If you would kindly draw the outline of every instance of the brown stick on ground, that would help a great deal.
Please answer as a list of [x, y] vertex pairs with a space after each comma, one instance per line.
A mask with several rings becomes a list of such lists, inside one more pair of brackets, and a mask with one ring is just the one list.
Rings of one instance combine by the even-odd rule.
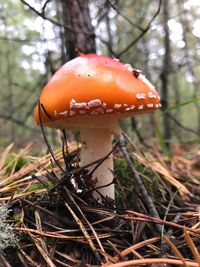
[[[143, 201], [148, 209], [152, 217], [154, 217], [160, 219], [157, 211], [152, 200], [147, 191], [140, 177], [133, 164], [126, 147], [125, 139], [123, 135], [121, 135], [119, 139], [119, 144], [122, 152], [130, 170], [131, 171], [136, 182], [140, 193], [142, 195]], [[155, 224], [156, 229], [160, 234], [161, 232], [161, 226], [157, 224]]]

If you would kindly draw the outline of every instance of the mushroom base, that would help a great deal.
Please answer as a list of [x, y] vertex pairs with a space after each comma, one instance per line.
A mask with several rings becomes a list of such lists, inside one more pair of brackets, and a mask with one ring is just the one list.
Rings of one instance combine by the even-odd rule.
[[[94, 128], [81, 128], [80, 132], [82, 144], [81, 153], [81, 165], [83, 166], [90, 163], [103, 158], [111, 152], [112, 148], [111, 135], [111, 131], [108, 129], [98, 128], [100, 129]], [[107, 187], [107, 185], [113, 181], [113, 157], [112, 152], [98, 167], [93, 174], [93, 180], [97, 182], [95, 186], [101, 194], [106, 197], [107, 196], [113, 199], [115, 198], [114, 185], [113, 183]], [[94, 196], [96, 199], [100, 199], [98, 192], [94, 192]], [[89, 171], [91, 171], [95, 168], [96, 164], [89, 167]], [[106, 186], [99, 189], [97, 188], [102, 186]]]

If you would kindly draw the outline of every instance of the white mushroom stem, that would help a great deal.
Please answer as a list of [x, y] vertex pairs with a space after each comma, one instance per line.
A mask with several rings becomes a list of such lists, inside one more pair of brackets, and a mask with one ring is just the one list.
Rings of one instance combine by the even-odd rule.
[[[81, 128], [80, 132], [82, 144], [81, 153], [81, 166], [91, 163], [104, 157], [110, 153], [112, 149], [111, 130], [103, 128]], [[113, 157], [112, 153], [106, 158], [96, 170], [93, 174], [93, 179], [96, 179], [97, 183], [96, 183], [95, 187], [104, 186], [112, 182], [113, 178]], [[115, 198], [115, 190], [113, 182], [111, 185], [98, 189], [98, 191], [102, 193], [105, 197], [108, 196], [113, 199]], [[96, 199], [100, 199], [100, 195], [96, 192], [94, 192], [94, 196]], [[96, 166], [92, 165], [89, 169], [91, 171]]]

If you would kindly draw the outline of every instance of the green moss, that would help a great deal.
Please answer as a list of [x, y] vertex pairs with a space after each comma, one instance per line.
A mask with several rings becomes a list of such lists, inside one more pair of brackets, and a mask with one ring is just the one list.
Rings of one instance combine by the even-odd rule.
[[[135, 185], [133, 176], [128, 167], [127, 162], [123, 159], [117, 159], [114, 161], [114, 165], [115, 175], [117, 178], [120, 184], [123, 188], [128, 188], [128, 190], [125, 189], [127, 204], [128, 202], [128, 207], [126, 208], [134, 207], [135, 203], [135, 199], [134, 188], [136, 188]], [[121, 204], [122, 203], [121, 198], [122, 197], [120, 187], [117, 186], [116, 189], [116, 206], [119, 208], [123, 208]]]
[[[125, 188], [126, 196], [126, 200], [128, 204], [129, 207], [134, 208], [138, 194], [140, 194], [138, 191], [138, 187], [134, 178], [134, 174], [130, 172], [127, 162], [122, 158], [123, 159], [116, 159], [114, 163], [115, 173], [115, 174], [119, 181], [121, 185]], [[139, 174], [141, 179], [143, 182], [150, 196], [154, 198], [159, 198], [161, 197], [162, 187], [157, 178], [154, 174], [151, 169], [144, 166], [137, 161], [137, 159], [133, 159], [132, 162], [134, 166], [134, 167]], [[121, 189], [117, 188], [118, 196], [116, 200], [119, 205], [121, 196], [120, 190]], [[163, 200], [163, 195], [162, 198]]]
[[28, 190], [29, 192], [33, 192], [39, 189], [41, 189], [46, 188], [45, 184], [46, 185], [47, 185], [47, 188], [47, 189], [51, 189], [53, 187], [53, 183], [50, 181], [48, 181], [47, 184], [45, 183], [46, 184], [41, 183], [37, 183], [30, 186]]
[[48, 189], [52, 189], [53, 187], [53, 183], [50, 181], [47, 182], [48, 188]]
[[20, 222], [21, 214], [20, 213], [16, 213], [17, 214], [14, 214], [13, 218], [14, 220], [15, 225], [16, 224]]
[[5, 164], [4, 164], [6, 168], [7, 173], [9, 173], [13, 171], [15, 172], [19, 170], [25, 165], [28, 163], [28, 159], [23, 155], [20, 155], [20, 156], [14, 153], [12, 153], [8, 155], [5, 161]]
[[38, 183], [31, 185], [28, 190], [30, 192], [31, 192], [35, 191], [39, 189], [43, 189], [45, 186], [41, 183]]

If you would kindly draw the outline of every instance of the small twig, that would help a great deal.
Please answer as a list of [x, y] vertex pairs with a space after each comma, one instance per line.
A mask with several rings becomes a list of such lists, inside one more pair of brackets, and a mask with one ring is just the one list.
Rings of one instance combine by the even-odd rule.
[[122, 254], [121, 256], [121, 253], [113, 243], [109, 240], [107, 240], [107, 242], [118, 256], [120, 260], [125, 260], [125, 258]]
[[0, 253], [0, 257], [1, 263], [2, 263], [4, 267], [12, 267], [6, 259], [2, 253]]
[[[147, 245], [153, 244], [161, 240], [160, 239], [159, 237], [155, 237], [150, 239], [145, 240], [133, 245], [132, 246], [127, 248], [120, 252], [120, 256], [123, 257], [127, 256], [128, 254], [132, 252], [132, 250], [136, 250], [140, 248], [143, 248], [145, 246], [149, 246]], [[119, 255], [115, 255], [117, 256], [114, 256], [114, 259], [119, 260]], [[104, 265], [109, 267], [109, 262]]]
[[111, 46], [108, 41], [103, 38], [102, 37], [102, 36], [96, 34], [96, 38], [97, 38], [105, 45], [106, 45], [107, 48], [111, 55], [116, 58], [117, 57], [117, 53], [115, 52]]
[[189, 266], [181, 253], [178, 249], [170, 239], [167, 235], [164, 235], [164, 239], [168, 245], [169, 246], [170, 246], [172, 251], [174, 252], [178, 259], [179, 258], [181, 261], [182, 259], [183, 265], [185, 267], [189, 267]]
[[150, 147], [146, 142], [142, 135], [141, 135], [140, 131], [137, 126], [137, 122], [134, 116], [133, 118], [132, 116], [131, 121], [131, 125], [133, 129], [133, 130], [141, 144], [144, 145], [148, 150]]
[[199, 138], [199, 133], [196, 131], [190, 128], [185, 126], [176, 119], [173, 117], [175, 116], [173, 116], [168, 113], [167, 112], [167, 116], [176, 124], [181, 128], [186, 131], [190, 132], [198, 136]]
[[121, 193], [121, 200], [123, 207], [124, 210], [127, 210], [127, 203], [126, 196], [123, 186], [122, 186], [120, 181], [116, 175], [115, 178], [114, 176], [116, 183], [116, 187], [117, 185]]
[[28, 130], [33, 131], [34, 129], [34, 128], [28, 125], [26, 125], [24, 121], [20, 120], [9, 115], [4, 114], [0, 114], [0, 118], [7, 121], [11, 121], [16, 124], [20, 126], [20, 127], [24, 127]]
[[[17, 245], [18, 251], [19, 249], [18, 255], [23, 263], [25, 259], [27, 265], [29, 263], [34, 267], [38, 267], [38, 264], [28, 255], [26, 253], [19, 245]], [[22, 258], [23, 256], [23, 260]]]
[[[165, 221], [167, 219], [167, 215], [171, 206], [173, 203], [175, 197], [178, 192], [178, 191], [177, 189], [171, 198], [167, 207], [163, 220]], [[161, 234], [161, 241], [163, 241], [164, 229], [165, 225], [162, 225]], [[176, 218], [177, 220], [177, 215]]]
[[[108, 157], [106, 156], [101, 159], [99, 159], [91, 163], [85, 165], [81, 167], [78, 167], [74, 169], [67, 173], [65, 171], [64, 174], [63, 178], [56, 183], [50, 190], [51, 191], [53, 191], [60, 186], [64, 184], [66, 180], [70, 179], [70, 178], [79, 174], [85, 169], [86, 169], [91, 166], [97, 164], [101, 161], [106, 159]], [[101, 194], [98, 190], [98, 188], [94, 188], [96, 187], [92, 185], [92, 183], [89, 184], [89, 185], [91, 188], [91, 190], [87, 192], [87, 194], [92, 191], [96, 191], [101, 197], [103, 200], [109, 204], [111, 204], [110, 203], [106, 197]], [[110, 184], [110, 183], [108, 184], [101, 187], [104, 187], [109, 186]], [[86, 179], [87, 184], [88, 183], [90, 182], [88, 180]], [[86, 178], [90, 175], [86, 174], [87, 177], [84, 178]], [[114, 181], [110, 182], [113, 183], [113, 182]], [[101, 188], [100, 186], [99, 188]]]
[[[34, 244], [37, 249], [37, 250], [43, 258], [45, 260], [46, 264], [46, 266], [51, 267], [56, 267], [55, 265], [44, 250], [43, 249], [41, 246], [41, 243], [40, 242], [31, 231], [27, 231], [27, 232], [29, 236], [32, 240]], [[42, 232], [40, 231], [36, 230], [39, 232]]]
[[[139, 266], [148, 266], [154, 264], [165, 264], [166, 267], [166, 264], [172, 266], [180, 266], [183, 264], [182, 260], [177, 259], [163, 258], [147, 258], [149, 259], [145, 259], [131, 260], [115, 264], [111, 264], [107, 266], [110, 267], [122, 267]], [[186, 264], [187, 262], [190, 267], [199, 267], [199, 264], [192, 261], [186, 260]], [[104, 267], [107, 265], [102, 265], [102, 267]]]
[[[96, 248], [91, 238], [86, 229], [78, 217], [67, 203], [66, 201], [65, 204], [65, 205], [68, 209], [78, 224], [89, 244], [91, 248], [94, 253], [94, 254], [97, 258], [100, 263], [101, 261], [101, 259], [97, 249]], [[79, 212], [84, 221], [85, 221], [91, 230], [99, 246], [103, 253], [104, 252], [105, 252], [101, 243], [94, 229], [87, 219], [78, 205], [71, 194], [70, 195], [70, 191], [65, 187], [65, 191], [68, 197], [72, 202], [75, 206]]]
[[[120, 147], [125, 159], [126, 159], [128, 166], [132, 173], [137, 184], [139, 190], [142, 196], [143, 200], [145, 204], [148, 208], [151, 215], [154, 217], [159, 219], [159, 216], [157, 211], [152, 200], [147, 191], [138, 173], [133, 165], [131, 158], [128, 153], [127, 149], [126, 148], [125, 139], [123, 135], [121, 135], [119, 141]], [[161, 228], [160, 226], [156, 224], [156, 228], [159, 233], [161, 233]]]
[[56, 214], [47, 209], [43, 207], [38, 204], [36, 203], [38, 202], [33, 203], [30, 201], [24, 198], [24, 199], [20, 200], [23, 202], [21, 203], [25, 203], [29, 205], [30, 205], [36, 209], [37, 209], [44, 213], [46, 217], [51, 216], [49, 217], [53, 218], [59, 222], [59, 223], [71, 226], [74, 225], [73, 222], [66, 217], [62, 217], [57, 215], [57, 216], [54, 215]]
[[39, 120], [41, 129], [42, 131], [43, 137], [48, 149], [48, 150], [57, 166], [59, 167], [62, 172], [64, 172], [64, 170], [60, 164], [57, 160], [54, 155], [54, 153], [49, 143], [45, 133], [42, 121], [41, 112], [41, 106], [46, 115], [48, 114], [44, 108], [44, 107], [40, 102], [40, 101], [39, 99], [38, 106]]
[[62, 27], [67, 30], [73, 33], [80, 34], [84, 34], [90, 36], [95, 34], [92, 32], [77, 32], [77, 31], [75, 32], [71, 27], [54, 20], [50, 18], [45, 16], [44, 11], [44, 5], [43, 8], [42, 12], [39, 11], [32, 6], [27, 2], [24, 0], [19, 0], [25, 5], [32, 11], [37, 15], [45, 20], [46, 20], [59, 27]]
[[142, 32], [143, 32], [146, 30], [144, 29], [131, 21], [128, 17], [123, 14], [116, 6], [117, 5], [112, 4], [111, 1], [107, 0], [106, 2], [108, 3], [110, 7], [113, 7], [111, 8], [117, 12], [117, 14], [118, 14], [122, 17], [128, 22], [129, 22], [129, 24], [136, 28]]
[[99, 160], [95, 167], [93, 169], [89, 174], [91, 177], [92, 175], [101, 164], [107, 159], [108, 159], [109, 156], [113, 153], [116, 148], [118, 144], [115, 144], [115, 145], [109, 153], [104, 157], [100, 159]]
[[157, 11], [155, 13], [151, 19], [146, 27], [127, 47], [117, 54], [117, 58], [119, 58], [125, 53], [134, 45], [147, 33], [150, 28], [150, 27], [152, 23], [160, 12], [161, 7], [162, 3], [162, 0], [159, 0], [159, 3]]
[[[110, 203], [111, 204], [113, 204], [111, 200], [111, 203], [108, 198], [103, 195], [99, 190], [99, 189], [107, 187], [113, 184], [114, 182], [114, 178], [112, 181], [104, 185], [96, 187], [95, 186], [94, 187], [92, 183], [87, 181], [88, 182], [90, 187], [92, 188], [85, 193], [88, 194], [94, 191], [99, 194], [103, 202], [108, 204], [110, 207]], [[113, 210], [114, 208], [114, 206], [112, 205]]]
[[194, 257], [196, 261], [199, 265], [200, 267], [200, 254], [192, 239], [187, 231], [187, 230], [184, 229], [184, 237]]
[[38, 181], [40, 183], [48, 190], [49, 186], [47, 185], [49, 184], [43, 181], [43, 177], [39, 176], [37, 176], [34, 174], [32, 174], [31, 177], [32, 179]]
[[[121, 216], [125, 219], [131, 221], [136, 221], [151, 222], [162, 225], [164, 224], [168, 226], [177, 228], [183, 230], [185, 229], [186, 230], [193, 233], [199, 233], [199, 231], [198, 229], [194, 229], [183, 225], [178, 224], [173, 222], [161, 220], [161, 219], [150, 216], [143, 214], [139, 213], [129, 210], [127, 210], [128, 215], [118, 215], [120, 218]], [[135, 217], [131, 217], [130, 214], [135, 215]], [[141, 217], [138, 217], [139, 216]]]
[[69, 158], [69, 155], [67, 141], [66, 132], [64, 128], [62, 131], [61, 139], [62, 141], [62, 153], [65, 164], [66, 171], [69, 172], [69, 165], [68, 167], [69, 162], [67, 160], [66, 153]]
[[45, 15], [45, 10], [49, 2], [53, 1], [51, 0], [47, 0], [42, 7], [41, 11], [42, 9], [41, 14], [43, 14], [44, 17]]
[[79, 218], [75, 213], [71, 207], [69, 206], [67, 202], [65, 202], [65, 205], [66, 207], [69, 211], [74, 219], [78, 225], [88, 243], [88, 244], [92, 250], [95, 256], [97, 254], [97, 250], [88, 232]]

